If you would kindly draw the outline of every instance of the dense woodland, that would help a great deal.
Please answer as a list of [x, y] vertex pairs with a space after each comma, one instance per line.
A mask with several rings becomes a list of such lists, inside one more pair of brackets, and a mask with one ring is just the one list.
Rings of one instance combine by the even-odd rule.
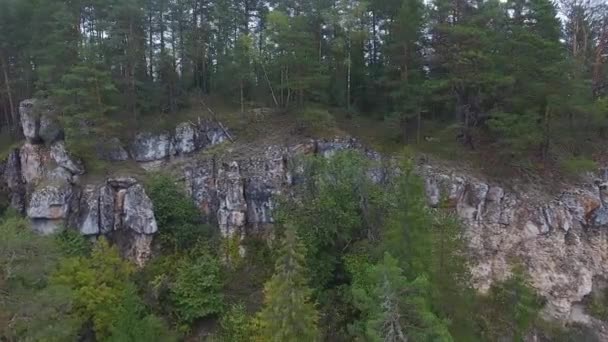
[[[332, 114], [387, 123], [388, 134], [401, 144], [418, 144], [428, 132], [448, 132], [449, 141], [436, 139], [441, 144], [456, 143], [469, 150], [490, 150], [506, 161], [538, 160], [543, 166], [564, 163], [577, 171], [595, 156], [593, 146], [605, 143], [608, 121], [608, 3], [570, 0], [555, 3], [549, 0], [366, 0], [0, 0], [0, 111], [4, 133], [14, 141], [20, 139], [18, 103], [28, 97], [47, 98], [60, 108], [68, 140], [79, 140], [82, 124], [90, 134], [110, 135], [122, 125], [138, 126], [153, 118], [172, 117], [207, 98], [219, 98], [246, 116], [252, 108], [268, 107], [287, 118], [323, 125]], [[449, 203], [435, 210], [426, 207], [422, 181], [413, 171], [411, 154], [403, 154], [397, 174], [385, 182], [375, 182], [368, 176], [375, 165], [356, 152], [343, 152], [331, 157], [298, 160], [305, 176], [292, 195], [281, 199], [276, 215], [276, 223], [268, 236], [219, 236], [171, 176], [159, 174], [145, 176], [146, 190], [154, 204], [159, 230], [156, 256], [142, 269], [121, 258], [117, 249], [103, 237], [90, 242], [69, 228], [54, 237], [33, 234], [27, 221], [5, 209], [0, 224], [0, 341], [277, 341], [522, 341], [531, 337], [541, 341], [597, 341], [592, 330], [542, 319], [544, 301], [533, 290], [519, 260], [513, 260], [513, 275], [482, 295], [473, 290], [461, 223], [452, 215]], [[608, 320], [608, 292], [588, 299], [587, 311], [598, 319]]]
[[419, 142], [426, 123], [452, 130], [451, 140], [473, 149], [489, 147], [508, 158], [535, 157], [546, 163], [565, 158], [583, 158], [590, 153], [589, 147], [606, 134], [607, 112], [608, 5], [604, 1], [582, 0], [431, 0], [305, 0], [1, 0], [0, 5], [0, 106], [5, 126], [16, 128], [18, 101], [31, 96], [50, 97], [60, 104], [67, 122], [96, 121], [100, 131], [114, 127], [113, 123], [142, 120], [151, 115], [170, 115], [191, 104], [192, 95], [216, 95], [239, 106], [242, 113], [251, 107], [267, 106], [296, 112], [315, 104], [393, 123], [394, 133], [407, 143]]

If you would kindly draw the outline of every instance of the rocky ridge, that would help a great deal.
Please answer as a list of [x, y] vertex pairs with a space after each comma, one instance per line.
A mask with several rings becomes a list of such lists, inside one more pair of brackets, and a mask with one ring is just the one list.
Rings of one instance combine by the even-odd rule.
[[[608, 222], [608, 180], [564, 189], [557, 197], [525, 189], [504, 187], [481, 177], [432, 163], [423, 162], [417, 167], [425, 182], [429, 206], [436, 207], [447, 203], [463, 221], [472, 259], [473, 282], [480, 291], [486, 291], [494, 281], [506, 278], [515, 262], [523, 264], [529, 272], [534, 286], [549, 302], [544, 314], [557, 319], [597, 324], [581, 307], [585, 297], [605, 283], [608, 269], [608, 242], [605, 229]], [[224, 236], [243, 236], [254, 233], [265, 233], [273, 222], [272, 213], [276, 205], [277, 196], [298, 182], [297, 156], [307, 154], [330, 156], [339, 150], [356, 149], [363, 151], [369, 158], [380, 161], [369, 177], [380, 182], [392, 172], [390, 160], [373, 151], [366, 149], [354, 139], [309, 140], [293, 145], [275, 145], [259, 147], [260, 152], [236, 156], [229, 154], [195, 154], [227, 139], [225, 131], [216, 123], [202, 121], [197, 123], [181, 123], [171, 132], [138, 134], [126, 147], [116, 140], [99, 157], [111, 160], [133, 160], [146, 170], [166, 165], [182, 180], [186, 190], [206, 217], [216, 223]], [[61, 132], [41, 134], [43, 120], [53, 122], [52, 118], [42, 119], [53, 110], [44, 110], [42, 115], [32, 115], [35, 101], [23, 101], [20, 110], [26, 142], [20, 149], [13, 150], [2, 165], [3, 180], [9, 191], [11, 206], [25, 213], [32, 220], [34, 228], [43, 233], [51, 233], [63, 224], [79, 229], [81, 234], [89, 236], [108, 235], [118, 243], [124, 254], [142, 264], [150, 257], [152, 240], [158, 229], [154, 216], [152, 204], [140, 182], [131, 176], [112, 177], [93, 184], [83, 184], [81, 176], [86, 170], [66, 151]], [[178, 162], [172, 161], [175, 156], [186, 156]]]

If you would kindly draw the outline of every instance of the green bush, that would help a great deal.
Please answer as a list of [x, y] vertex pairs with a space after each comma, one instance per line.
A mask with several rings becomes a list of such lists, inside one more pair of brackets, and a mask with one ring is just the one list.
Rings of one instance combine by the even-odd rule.
[[597, 169], [597, 165], [595, 161], [582, 157], [575, 157], [567, 159], [560, 161], [560, 166], [563, 171], [569, 175], [574, 176], [579, 175], [584, 172], [593, 171]]
[[223, 341], [238, 342], [244, 342], [251, 341], [251, 332], [249, 319], [243, 305], [241, 304], [233, 304], [222, 316], [220, 320], [221, 336]]
[[68, 229], [64, 229], [63, 231], [55, 236], [58, 245], [63, 255], [71, 257], [78, 256], [84, 256], [89, 255], [91, 248], [91, 243], [83, 236], [78, 232], [74, 230]]
[[297, 119], [298, 128], [305, 133], [311, 135], [320, 134], [327, 131], [332, 129], [335, 125], [335, 120], [332, 114], [327, 111], [328, 110], [317, 108], [307, 108], [299, 112]]
[[218, 259], [206, 251], [198, 251], [191, 256], [182, 258], [176, 266], [176, 273], [169, 290], [169, 296], [174, 308], [178, 321], [185, 324], [190, 324], [195, 320], [221, 312], [223, 305], [223, 297], [221, 293], [222, 287], [222, 281], [220, 277], [220, 264]]
[[168, 175], [157, 174], [151, 177], [146, 184], [147, 191], [154, 205], [156, 219], [159, 226], [159, 240], [163, 250], [173, 252], [181, 250], [187, 250], [195, 246], [200, 240], [209, 239], [212, 234], [211, 228], [207, 225], [202, 223], [202, 217], [193, 200], [188, 197], [175, 183]]

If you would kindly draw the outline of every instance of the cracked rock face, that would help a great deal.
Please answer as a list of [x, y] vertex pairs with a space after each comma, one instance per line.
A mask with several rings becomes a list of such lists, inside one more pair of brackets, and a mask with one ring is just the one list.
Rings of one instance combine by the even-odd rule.
[[603, 216], [605, 210], [601, 203], [598, 191], [591, 188], [579, 188], [566, 191], [556, 198], [547, 201], [532, 193], [521, 193], [490, 185], [476, 178], [426, 167], [421, 171], [426, 181], [427, 194], [430, 205], [437, 205], [437, 198], [444, 198], [455, 204], [456, 213], [463, 221], [472, 255], [472, 273], [475, 286], [482, 291], [488, 290], [493, 281], [504, 279], [508, 276], [514, 260], [523, 264], [529, 272], [533, 285], [548, 301], [545, 313], [550, 317], [568, 321], [573, 313], [573, 306], [591, 292], [594, 276], [602, 277], [608, 270], [608, 243], [604, 224], [598, 217]]
[[158, 229], [154, 214], [152, 202], [146, 194], [144, 188], [140, 184], [136, 184], [126, 189], [122, 199], [122, 210], [124, 214], [123, 229], [130, 229], [137, 233], [150, 235], [156, 233]]
[[[533, 286], [547, 299], [545, 315], [562, 320], [592, 321], [581, 308], [583, 299], [608, 275], [608, 184], [600, 182], [595, 186], [579, 186], [566, 189], [558, 196], [550, 196], [528, 188], [522, 189], [501, 186], [472, 175], [448, 168], [425, 164], [417, 168], [424, 180], [428, 202], [431, 207], [448, 206], [462, 219], [471, 257], [473, 282], [480, 291], [487, 291], [493, 282], [507, 278], [515, 261], [521, 263], [529, 272]], [[57, 134], [42, 134], [43, 121], [34, 109], [35, 101], [24, 101], [20, 107], [23, 130], [28, 141], [18, 150], [13, 151], [4, 163], [2, 180], [10, 191], [10, 205], [25, 211], [37, 231], [51, 233], [68, 221], [84, 235], [94, 236], [104, 234], [118, 245], [123, 254], [141, 265], [150, 257], [153, 237], [158, 230], [151, 201], [139, 181], [130, 177], [115, 177], [93, 184], [79, 184], [78, 176], [85, 171], [81, 164], [70, 157]], [[391, 161], [373, 151], [366, 150], [354, 139], [338, 138], [329, 140], [310, 140], [291, 146], [269, 146], [256, 152], [237, 156], [209, 156], [187, 159], [179, 168], [188, 193], [206, 218], [217, 225], [224, 236], [265, 235], [272, 231], [273, 216], [279, 195], [290, 192], [290, 187], [301, 182], [305, 176], [299, 156], [313, 154], [329, 157], [342, 150], [351, 149], [361, 150], [370, 159], [378, 162], [368, 176], [379, 183], [397, 172]], [[118, 140], [115, 151], [107, 160], [136, 160], [142, 167], [149, 163], [163, 165], [175, 156], [185, 156], [226, 140], [227, 136], [221, 127], [214, 122], [181, 123], [172, 131], [158, 134], [140, 133], [126, 150]]]

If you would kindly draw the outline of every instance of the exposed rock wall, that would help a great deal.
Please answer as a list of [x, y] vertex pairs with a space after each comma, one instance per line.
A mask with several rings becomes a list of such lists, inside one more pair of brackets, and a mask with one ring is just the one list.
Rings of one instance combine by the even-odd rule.
[[[548, 301], [546, 315], [560, 319], [587, 322], [593, 321], [581, 309], [581, 302], [593, 289], [608, 280], [608, 240], [606, 234], [608, 219], [608, 183], [589, 184], [565, 189], [556, 197], [527, 188], [505, 187], [454, 169], [423, 163], [418, 168], [424, 179], [430, 207], [446, 204], [457, 213], [464, 223], [471, 253], [473, 282], [480, 291], [486, 291], [494, 281], [504, 279], [515, 262], [522, 263], [530, 273], [534, 286]], [[316, 154], [328, 157], [340, 150], [351, 149], [361, 150], [378, 164], [370, 173], [372, 180], [381, 181], [392, 173], [391, 162], [375, 152], [365, 149], [353, 139], [309, 140], [296, 145], [256, 147], [257, 153], [192, 155], [227, 139], [223, 129], [213, 122], [181, 123], [174, 130], [158, 133], [140, 133], [126, 146], [115, 138], [99, 156], [111, 161], [133, 160], [146, 170], [167, 164], [183, 179], [187, 191], [205, 216], [216, 224], [224, 236], [239, 236], [269, 233], [278, 196], [301, 180], [297, 155]], [[10, 193], [10, 205], [24, 213], [32, 220], [35, 229], [43, 233], [51, 233], [66, 223], [88, 236], [108, 235], [119, 245], [124, 254], [142, 265], [150, 256], [153, 237], [158, 230], [151, 202], [138, 180], [130, 177], [111, 177], [95, 183], [83, 183], [81, 175], [86, 172], [82, 164], [66, 151], [60, 128], [53, 128], [52, 109], [35, 110], [36, 101], [26, 101], [20, 106], [22, 124], [27, 141], [22, 147], [11, 152], [2, 166], [2, 181]], [[176, 156], [187, 156], [178, 163], [171, 163]]]

